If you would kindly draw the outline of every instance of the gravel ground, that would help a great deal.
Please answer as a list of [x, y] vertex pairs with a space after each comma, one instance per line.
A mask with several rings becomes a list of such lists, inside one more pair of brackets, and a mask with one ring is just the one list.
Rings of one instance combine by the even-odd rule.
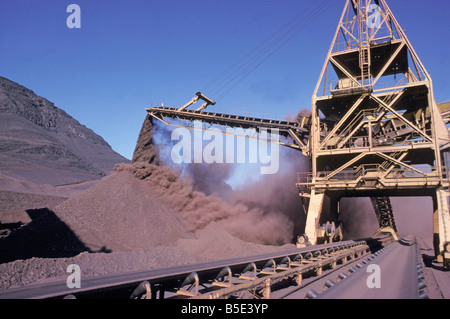
[[134, 252], [94, 253], [83, 252], [73, 257], [65, 258], [38, 258], [34, 257], [26, 260], [16, 260], [8, 263], [0, 264], [0, 290], [28, 285], [33, 283], [37, 284], [57, 280], [65, 280], [69, 274], [65, 271], [70, 264], [76, 264], [80, 266], [82, 278], [101, 276], [103, 275], [168, 267], [178, 265], [197, 263], [203, 261], [202, 259], [194, 256], [177, 247], [157, 247], [149, 251]]
[[17, 211], [31, 209], [37, 209], [45, 207], [54, 207], [63, 202], [68, 198], [62, 197], [52, 196], [36, 194], [19, 192], [8, 191], [0, 190], [0, 214], [9, 212], [13, 211]]
[[[189, 264], [213, 260], [233, 258], [282, 250], [291, 249], [294, 245], [276, 246], [257, 244], [234, 236], [223, 227], [223, 219], [216, 222], [210, 216], [206, 220], [199, 211], [194, 217], [202, 218], [202, 227], [190, 228], [192, 222], [187, 223], [180, 212], [183, 208], [180, 202], [175, 210], [169, 199], [189, 200], [187, 207], [190, 213], [197, 209], [203, 209], [210, 199], [217, 204], [219, 199], [193, 192], [178, 183], [176, 177], [165, 168], [138, 164], [136, 169], [124, 166], [113, 174], [80, 194], [69, 199], [59, 197], [13, 192], [0, 192], [0, 276], [0, 289], [7, 289], [52, 280], [67, 278], [67, 265], [78, 264], [84, 277], [88, 277]], [[168, 200], [162, 198], [168, 191], [171, 195]], [[200, 199], [194, 206], [191, 199]], [[241, 223], [240, 228], [244, 229], [245, 225]]]

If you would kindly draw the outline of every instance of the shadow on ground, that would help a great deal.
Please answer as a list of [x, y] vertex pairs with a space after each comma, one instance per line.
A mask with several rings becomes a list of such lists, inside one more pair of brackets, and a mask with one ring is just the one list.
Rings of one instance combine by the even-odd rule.
[[[41, 209], [34, 209], [26, 211], [32, 221], [24, 225], [14, 224], [15, 225], [1, 224], [4, 236], [0, 240], [0, 263], [10, 262], [19, 259], [26, 259], [34, 257], [53, 258], [71, 257], [85, 251], [90, 251], [78, 238], [73, 232], [65, 223], [61, 221], [55, 213], [47, 208]], [[109, 249], [103, 248], [104, 253]]]

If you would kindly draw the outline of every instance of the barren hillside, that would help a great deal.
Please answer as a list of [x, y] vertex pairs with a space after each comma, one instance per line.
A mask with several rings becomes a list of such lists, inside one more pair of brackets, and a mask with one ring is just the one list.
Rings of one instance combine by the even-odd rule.
[[39, 184], [61, 185], [98, 179], [112, 172], [114, 164], [130, 162], [127, 159], [115, 152], [105, 140], [90, 129], [84, 126], [65, 112], [46, 99], [37, 95], [32, 91], [18, 84], [0, 76], [0, 176], [3, 180]]

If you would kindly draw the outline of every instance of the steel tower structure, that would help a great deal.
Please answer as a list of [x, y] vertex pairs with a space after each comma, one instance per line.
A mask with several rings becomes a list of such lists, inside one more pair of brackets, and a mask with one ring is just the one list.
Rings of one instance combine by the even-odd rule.
[[312, 164], [312, 172], [306, 176], [301, 176], [298, 185], [301, 195], [309, 200], [306, 234], [311, 242], [315, 242], [324, 196], [330, 197], [331, 212], [337, 214], [339, 199], [343, 197], [371, 197], [381, 226], [395, 227], [389, 196], [432, 196], [434, 208], [434, 247], [437, 256], [442, 256], [446, 245], [450, 240], [450, 228], [448, 194], [449, 182], [445, 162], [448, 157], [449, 135], [434, 98], [431, 78], [385, 1], [357, 0], [347, 0], [312, 98], [312, 113], [310, 137], [310, 153]]

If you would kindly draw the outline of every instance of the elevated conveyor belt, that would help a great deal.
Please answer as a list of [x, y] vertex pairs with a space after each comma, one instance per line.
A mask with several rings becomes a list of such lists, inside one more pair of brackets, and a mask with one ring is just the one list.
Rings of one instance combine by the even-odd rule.
[[[292, 148], [306, 150], [307, 141], [309, 137], [310, 121], [309, 117], [301, 117], [297, 122], [276, 120], [236, 115], [225, 114], [214, 112], [207, 112], [200, 110], [179, 109], [164, 107], [155, 107], [146, 110], [152, 117], [161, 121], [168, 125], [175, 125], [168, 123], [166, 119], [176, 119], [182, 121], [179, 126], [190, 128], [194, 128], [194, 122], [197, 121], [203, 124], [216, 125], [227, 128], [240, 129], [254, 129], [258, 134], [263, 130], [270, 133], [276, 132], [280, 137], [290, 138], [293, 142], [285, 143], [279, 143]], [[207, 127], [203, 129], [207, 132]]]

